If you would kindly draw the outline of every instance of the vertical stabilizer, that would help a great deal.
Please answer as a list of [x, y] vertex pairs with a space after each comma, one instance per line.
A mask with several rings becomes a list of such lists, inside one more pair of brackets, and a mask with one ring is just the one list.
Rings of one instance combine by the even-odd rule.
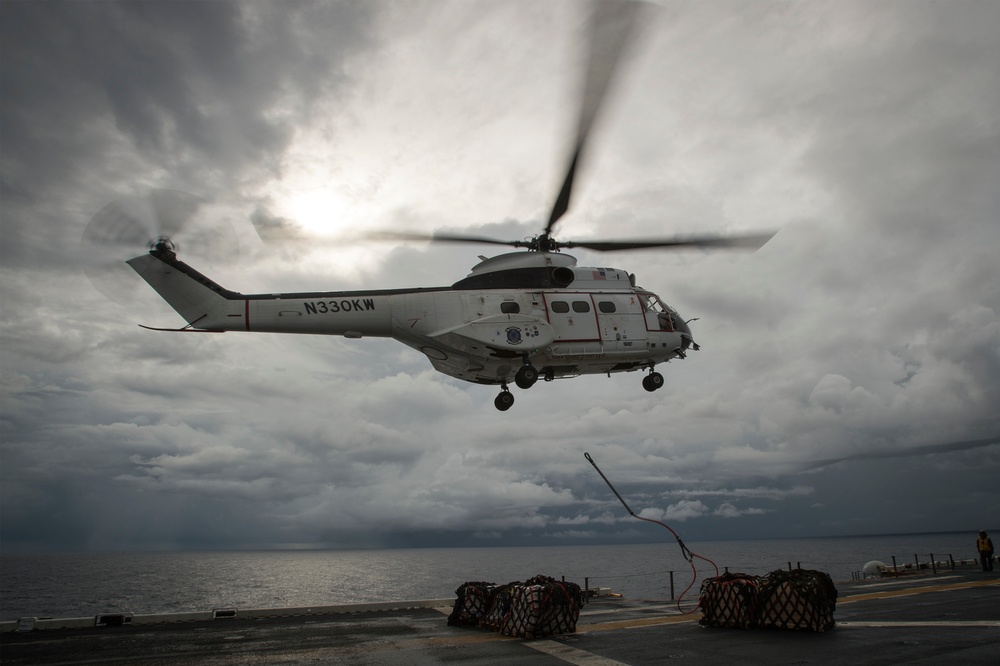
[[202, 328], [213, 328], [213, 323], [224, 319], [229, 306], [230, 296], [235, 294], [224, 289], [182, 262], [178, 261], [172, 252], [162, 253], [153, 252], [126, 261], [158, 294], [182, 316], [187, 323]]

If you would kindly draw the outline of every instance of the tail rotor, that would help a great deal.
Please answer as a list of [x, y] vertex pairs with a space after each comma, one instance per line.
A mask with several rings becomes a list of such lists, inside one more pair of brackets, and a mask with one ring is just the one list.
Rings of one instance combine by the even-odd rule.
[[179, 190], [155, 189], [141, 195], [126, 197], [110, 202], [96, 213], [84, 229], [80, 248], [86, 259], [84, 272], [96, 289], [111, 300], [123, 305], [131, 305], [142, 283], [124, 261], [143, 251], [166, 247], [175, 252], [180, 248], [207, 264], [229, 263], [238, 257], [238, 242], [236, 234], [226, 215], [222, 214], [203, 198]]

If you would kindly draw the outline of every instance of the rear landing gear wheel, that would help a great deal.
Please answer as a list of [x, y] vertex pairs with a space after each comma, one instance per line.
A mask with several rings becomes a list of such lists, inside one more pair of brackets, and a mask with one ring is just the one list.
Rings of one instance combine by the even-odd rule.
[[517, 372], [515, 376], [515, 384], [522, 389], [527, 389], [534, 385], [537, 380], [539, 375], [537, 370], [531, 364], [524, 364]]
[[494, 403], [496, 408], [500, 411], [507, 411], [514, 404], [514, 396], [510, 391], [504, 388], [495, 399]]
[[645, 390], [649, 392], [655, 391], [663, 386], [664, 382], [663, 376], [657, 372], [652, 372], [642, 380], [642, 385]]

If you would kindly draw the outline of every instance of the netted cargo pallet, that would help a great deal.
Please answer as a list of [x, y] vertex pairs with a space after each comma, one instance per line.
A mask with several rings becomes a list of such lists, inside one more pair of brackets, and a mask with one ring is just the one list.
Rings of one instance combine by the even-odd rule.
[[496, 583], [488, 582], [465, 582], [456, 591], [457, 599], [453, 610], [448, 619], [448, 626], [480, 626], [490, 608], [496, 587]]
[[515, 588], [523, 584], [515, 581], [504, 585], [500, 585], [494, 588], [487, 611], [480, 623], [481, 627], [495, 631], [499, 631], [504, 622], [507, 615], [509, 614], [515, 592]]
[[[504, 585], [495, 585], [491, 583], [465, 583], [456, 590], [458, 597], [454, 609], [448, 620], [449, 625], [476, 625], [508, 636], [534, 638], [575, 632], [576, 625], [584, 598], [579, 585], [569, 582], [561, 582], [546, 576], [537, 576], [524, 582], [514, 582]], [[483, 597], [489, 597], [484, 612], [480, 612]], [[472, 620], [478, 616], [478, 621]]]
[[813, 631], [822, 633], [836, 624], [833, 617], [836, 605], [837, 591], [829, 575], [820, 571], [799, 569], [791, 571], [776, 570], [761, 579], [759, 602], [759, 625], [764, 628]]
[[522, 585], [513, 586], [509, 609], [499, 628], [501, 634], [515, 637], [534, 638], [575, 632], [583, 597], [579, 586], [574, 583], [560, 582], [544, 576], [538, 576], [527, 581]]
[[760, 588], [760, 578], [742, 573], [726, 573], [721, 576], [704, 580], [700, 591], [700, 604], [703, 614], [699, 622], [703, 626], [729, 628], [751, 628], [757, 626], [758, 608], [758, 596]]
[[837, 597], [837, 591], [829, 575], [819, 571], [798, 569], [790, 571], [776, 570], [763, 577], [728, 573], [718, 577], [706, 579], [702, 584], [700, 604], [703, 614], [700, 624], [711, 627], [742, 628], [761, 628], [823, 632], [835, 625], [833, 616]]

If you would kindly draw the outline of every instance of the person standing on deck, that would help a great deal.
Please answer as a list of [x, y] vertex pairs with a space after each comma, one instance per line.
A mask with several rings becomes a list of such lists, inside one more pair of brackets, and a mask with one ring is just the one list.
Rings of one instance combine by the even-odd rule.
[[980, 530], [977, 542], [977, 549], [979, 553], [983, 571], [993, 571], [993, 560], [994, 548], [991, 540], [988, 536], [985, 530]]

